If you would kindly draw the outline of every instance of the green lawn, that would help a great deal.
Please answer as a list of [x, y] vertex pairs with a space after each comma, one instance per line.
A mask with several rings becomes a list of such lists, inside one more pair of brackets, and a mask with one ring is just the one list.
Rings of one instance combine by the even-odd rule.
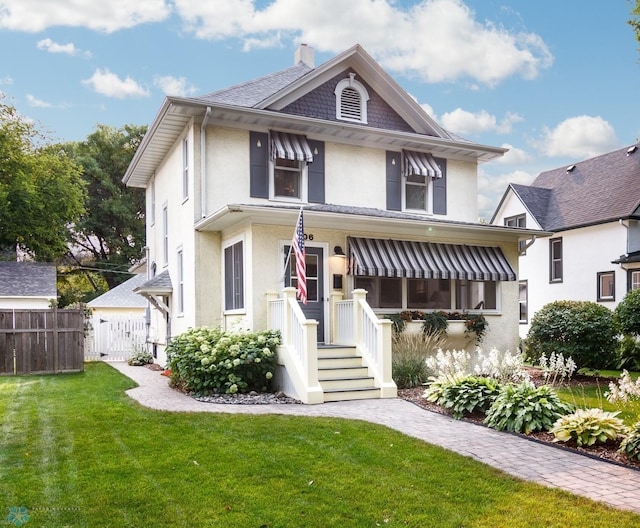
[[562, 399], [580, 408], [599, 408], [611, 412], [620, 411], [618, 417], [622, 419], [627, 425], [631, 426], [640, 420], [640, 401], [631, 401], [624, 403], [619, 402], [611, 403], [606, 399], [605, 394], [608, 390], [608, 383], [601, 385], [589, 385], [577, 387], [558, 387], [554, 389]]
[[8, 521], [10, 507], [26, 507], [31, 517], [24, 526], [83, 527], [353, 527], [400, 526], [427, 527], [565, 527], [569, 526], [628, 527], [640, 525], [640, 516], [614, 510], [570, 494], [518, 481], [484, 465], [379, 426], [363, 422], [321, 418], [171, 413], [152, 411], [139, 406], [123, 393], [134, 384], [105, 364], [88, 364], [82, 374], [34, 377], [0, 378], [0, 526], [12, 526]]

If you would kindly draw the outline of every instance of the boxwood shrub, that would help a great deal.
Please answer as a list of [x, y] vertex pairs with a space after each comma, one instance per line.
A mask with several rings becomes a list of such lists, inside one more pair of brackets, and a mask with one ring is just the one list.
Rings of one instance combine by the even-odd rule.
[[253, 333], [225, 332], [216, 328], [201, 327], [190, 330], [173, 338], [167, 348], [168, 368], [171, 372], [172, 384], [181, 390], [199, 395], [218, 393], [234, 394], [252, 391], [269, 391], [276, 362], [276, 348], [280, 341], [279, 332], [267, 331]]
[[573, 359], [579, 368], [605, 369], [611, 366], [615, 360], [615, 353], [617, 342], [617, 334], [612, 311], [605, 307], [589, 301], [558, 301], [547, 304], [534, 315], [525, 345], [526, 356], [536, 364], [543, 353], [548, 357], [554, 352]]

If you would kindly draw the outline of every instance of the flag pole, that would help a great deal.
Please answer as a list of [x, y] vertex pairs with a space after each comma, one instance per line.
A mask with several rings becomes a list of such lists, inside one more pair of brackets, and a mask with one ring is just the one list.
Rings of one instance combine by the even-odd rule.
[[[290, 262], [291, 252], [292, 254], [293, 245], [291, 242], [289, 245], [289, 249], [285, 261], [283, 273], [280, 279], [281, 282], [285, 282], [284, 281], [286, 277], [287, 269]], [[296, 227], [298, 222], [299, 217], [303, 210], [303, 208], [301, 205], [299, 213], [298, 218], [296, 221]]]

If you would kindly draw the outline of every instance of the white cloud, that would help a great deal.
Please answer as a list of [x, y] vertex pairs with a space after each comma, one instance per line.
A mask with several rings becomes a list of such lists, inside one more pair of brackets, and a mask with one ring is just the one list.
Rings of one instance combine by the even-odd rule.
[[0, 85], [9, 85], [13, 84], [13, 79], [11, 76], [7, 75], [0, 77]]
[[30, 106], [40, 108], [49, 108], [53, 106], [52, 104], [36, 98], [32, 95], [27, 93], [26, 98], [27, 102]]
[[615, 149], [620, 146], [613, 127], [600, 116], [592, 116], [582, 115], [564, 120], [553, 129], [544, 129], [542, 138], [532, 143], [544, 154], [551, 157], [568, 157], [576, 159], [590, 158]]
[[154, 79], [154, 85], [160, 88], [165, 95], [184, 96], [191, 95], [197, 91], [197, 89], [188, 83], [184, 77], [162, 76], [156, 76]]
[[91, 86], [97, 93], [110, 97], [121, 99], [132, 97], [145, 97], [149, 95], [149, 91], [141, 86], [135, 81], [129, 77], [123, 80], [107, 69], [103, 70], [97, 69], [91, 78], [82, 81], [83, 84]]
[[478, 172], [478, 202], [479, 216], [489, 221], [501, 198], [510, 183], [529, 185], [535, 179], [535, 175], [525, 171], [518, 170], [508, 173], [493, 175], [480, 168]]
[[552, 65], [553, 57], [543, 40], [536, 34], [510, 31], [475, 19], [475, 13], [460, 0], [420, 0], [405, 8], [393, 0], [351, 0], [347, 5], [341, 0], [325, 0], [321, 2], [301, 2], [297, 0], [275, 0], [262, 10], [256, 9], [253, 0], [228, 0], [224, 2], [203, 2], [199, 0], [174, 0], [176, 11], [184, 20], [186, 28], [200, 38], [209, 39], [240, 38], [245, 42], [245, 49], [260, 46], [282, 46], [282, 38], [290, 38], [307, 43], [320, 51], [339, 52], [359, 42], [387, 69], [416, 77], [428, 82], [454, 81], [463, 78], [487, 85], [493, 85], [510, 76], [519, 75], [527, 79], [536, 77], [539, 71]]
[[54, 26], [85, 27], [90, 29], [109, 33], [126, 28], [130, 28], [143, 23], [162, 21], [170, 15], [170, 7], [165, 0], [115, 0], [96, 2], [69, 0], [43, 1], [39, 0], [1, 0], [0, 7], [0, 29], [6, 29], [18, 31], [37, 32]]
[[529, 163], [535, 158], [529, 153], [522, 149], [513, 146], [507, 143], [501, 145], [501, 147], [509, 149], [504, 156], [495, 160], [489, 163], [494, 163], [504, 165], [521, 165]]
[[500, 121], [493, 115], [484, 110], [474, 113], [458, 108], [451, 112], [443, 114], [440, 120], [444, 127], [458, 134], [477, 134], [490, 131], [505, 134], [511, 132], [513, 124], [522, 121], [522, 117], [517, 114], [509, 113]]
[[47, 38], [37, 42], [37, 48], [46, 51], [50, 53], [63, 53], [71, 55], [77, 55], [81, 50], [77, 49], [73, 43], [64, 44], [60, 44], [55, 42], [49, 38]]

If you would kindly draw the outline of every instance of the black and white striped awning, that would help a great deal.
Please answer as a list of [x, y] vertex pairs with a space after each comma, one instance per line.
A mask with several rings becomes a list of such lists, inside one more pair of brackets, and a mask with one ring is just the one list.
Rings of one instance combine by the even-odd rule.
[[271, 155], [272, 159], [280, 158], [297, 161], [313, 162], [313, 154], [311, 149], [305, 136], [274, 131], [271, 131]]
[[411, 151], [404, 151], [405, 165], [405, 175], [418, 175], [427, 176], [433, 178], [441, 178], [442, 174], [441, 170], [431, 154]]
[[348, 237], [348, 243], [350, 263], [350, 274], [360, 276], [398, 277], [437, 279], [461, 279], [483, 281], [516, 281], [516, 275], [500, 248], [494, 247], [393, 240]]

